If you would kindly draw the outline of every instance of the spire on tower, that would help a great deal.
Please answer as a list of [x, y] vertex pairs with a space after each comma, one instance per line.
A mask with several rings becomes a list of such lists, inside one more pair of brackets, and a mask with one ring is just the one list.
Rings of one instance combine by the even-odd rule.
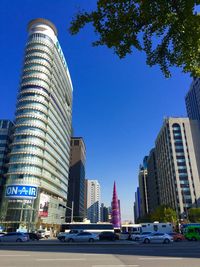
[[117, 195], [116, 184], [114, 180], [114, 182], [113, 193], [112, 204], [111, 222], [112, 222], [114, 228], [120, 228], [121, 224], [120, 217], [120, 212], [118, 199]]

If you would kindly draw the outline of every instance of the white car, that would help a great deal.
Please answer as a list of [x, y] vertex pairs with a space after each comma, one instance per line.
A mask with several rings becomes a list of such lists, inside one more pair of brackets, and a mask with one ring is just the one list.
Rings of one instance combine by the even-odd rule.
[[142, 240], [140, 239], [151, 234], [153, 233], [151, 232], [141, 232], [143, 233], [139, 233], [131, 234], [131, 240], [137, 241]]
[[43, 229], [39, 229], [37, 232], [38, 235], [40, 239], [45, 238], [49, 238], [50, 236], [50, 231], [45, 230]]
[[29, 240], [28, 236], [26, 234], [18, 232], [10, 232], [12, 233], [8, 233], [4, 235], [0, 236], [0, 242], [25, 242]]
[[63, 242], [67, 241], [69, 237], [75, 234], [77, 234], [81, 231], [75, 230], [68, 232], [60, 232], [57, 237], [57, 239], [61, 241], [62, 242]]
[[71, 234], [67, 236], [69, 237], [66, 237], [66, 241], [71, 242], [77, 241], [78, 242], [93, 242], [99, 240], [99, 238], [98, 234], [94, 234], [89, 232], [81, 232], [77, 234]]
[[140, 241], [146, 244], [151, 243], [163, 243], [168, 244], [172, 242], [173, 242], [173, 237], [168, 234], [164, 233], [159, 233], [157, 232], [140, 238]]

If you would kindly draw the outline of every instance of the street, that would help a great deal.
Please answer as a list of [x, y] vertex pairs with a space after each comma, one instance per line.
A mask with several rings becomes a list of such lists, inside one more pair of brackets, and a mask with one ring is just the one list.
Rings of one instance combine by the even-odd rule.
[[36, 266], [47, 267], [53, 267], [57, 266], [62, 267], [118, 267], [176, 267], [200, 267], [200, 242], [185, 242], [175, 243], [167, 245], [163, 244], [147, 244], [149, 245], [141, 244], [117, 243], [113, 244], [112, 242], [100, 244], [99, 243], [89, 244], [73, 244], [73, 245], [62, 243], [51, 244], [47, 242], [36, 242], [32, 244], [17, 244], [13, 245], [3, 244], [0, 245], [0, 267], [29, 267]]

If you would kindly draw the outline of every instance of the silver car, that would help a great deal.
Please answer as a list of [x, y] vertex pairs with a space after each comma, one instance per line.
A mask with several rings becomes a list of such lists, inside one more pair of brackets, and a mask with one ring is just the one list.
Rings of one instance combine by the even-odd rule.
[[140, 233], [137, 233], [131, 234], [131, 240], [138, 241], [142, 239], [140, 238], [144, 238], [144, 237], [149, 235], [153, 233], [151, 232], [144, 232]]
[[29, 238], [28, 237], [26, 234], [17, 232], [10, 232], [12, 233], [8, 233], [2, 236], [0, 236], [0, 242], [24, 242], [28, 241]]
[[64, 242], [68, 240], [72, 235], [77, 234], [80, 232], [81, 232], [83, 231], [74, 230], [73, 231], [67, 232], [60, 232], [57, 237], [57, 239], [61, 241], [62, 242]]
[[173, 237], [167, 234], [163, 233], [152, 233], [152, 234], [145, 236], [140, 239], [140, 241], [147, 244], [150, 243], [163, 243], [167, 244], [171, 242], [173, 242]]
[[66, 241], [71, 242], [77, 241], [78, 242], [93, 242], [99, 240], [99, 236], [96, 234], [95, 234], [88, 232], [83, 232], [76, 234], [72, 234], [67, 237], [66, 240]]

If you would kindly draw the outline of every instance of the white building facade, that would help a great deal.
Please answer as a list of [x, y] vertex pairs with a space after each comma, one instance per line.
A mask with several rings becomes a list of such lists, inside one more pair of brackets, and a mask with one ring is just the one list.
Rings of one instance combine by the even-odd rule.
[[156, 140], [155, 152], [157, 168], [157, 173], [160, 195], [160, 204], [168, 205], [176, 210], [178, 216], [181, 218], [187, 217], [188, 209], [192, 207], [200, 207], [200, 133], [198, 121], [190, 120], [187, 118], [166, 118]]
[[91, 223], [96, 223], [100, 221], [100, 210], [101, 196], [100, 185], [98, 181], [96, 180], [87, 180], [85, 181], [86, 185], [86, 190], [87, 194], [86, 198], [87, 204], [87, 219], [90, 220]]
[[72, 114], [72, 94], [73, 88], [68, 68], [61, 48], [57, 36], [57, 31], [54, 25], [50, 21], [43, 19], [33, 19], [28, 25], [28, 40], [26, 45], [24, 63], [20, 87], [17, 102], [14, 137], [11, 150], [3, 207], [5, 212], [4, 217], [8, 228], [17, 229], [25, 228], [31, 230], [44, 226], [58, 227], [64, 220], [66, 209], [66, 200], [67, 202], [70, 149], [71, 128]]

